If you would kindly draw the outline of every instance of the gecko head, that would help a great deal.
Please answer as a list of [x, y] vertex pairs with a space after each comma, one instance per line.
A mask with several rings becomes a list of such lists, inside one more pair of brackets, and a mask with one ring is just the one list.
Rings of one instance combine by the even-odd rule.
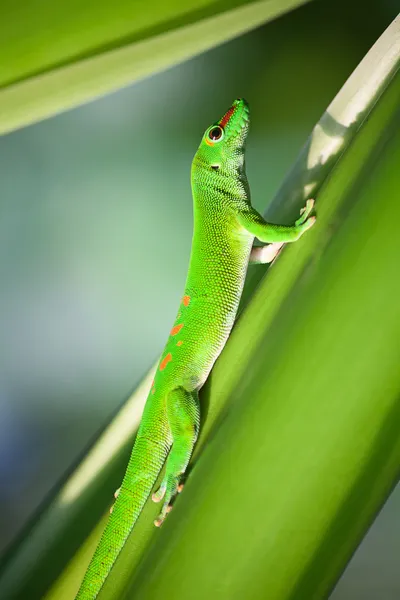
[[209, 184], [209, 172], [217, 172], [221, 175], [232, 177], [236, 171], [242, 172], [244, 168], [244, 147], [248, 132], [249, 124], [249, 108], [245, 98], [235, 100], [231, 106], [222, 117], [206, 130], [193, 161], [192, 179], [199, 183], [203, 180]]

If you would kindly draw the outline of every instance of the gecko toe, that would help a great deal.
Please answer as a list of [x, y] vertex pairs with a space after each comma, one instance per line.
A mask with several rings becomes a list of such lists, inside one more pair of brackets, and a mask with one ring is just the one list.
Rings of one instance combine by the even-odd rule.
[[[166, 517], [171, 511], [173, 507], [177, 494], [181, 492], [183, 488], [183, 483], [179, 483], [179, 477], [171, 475], [166, 478], [165, 483], [165, 487], [163, 484], [163, 494], [164, 500], [162, 508], [158, 518], [154, 522], [155, 526], [160, 527], [164, 521]], [[157, 502], [159, 498], [157, 495]], [[153, 501], [154, 499], [154, 493], [153, 495]]]
[[305, 206], [300, 209], [300, 217], [295, 223], [296, 227], [304, 224], [307, 220], [314, 207], [314, 203], [315, 203], [313, 199], [308, 199]]
[[164, 497], [167, 489], [167, 482], [164, 480], [157, 491], [152, 494], [152, 498], [153, 502], [157, 503], [161, 501]]

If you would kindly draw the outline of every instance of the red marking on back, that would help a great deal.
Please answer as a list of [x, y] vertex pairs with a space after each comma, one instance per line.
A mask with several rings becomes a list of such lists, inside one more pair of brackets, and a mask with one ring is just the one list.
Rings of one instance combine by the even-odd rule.
[[161, 362], [159, 368], [160, 371], [164, 370], [167, 365], [171, 360], [172, 362], [172, 354], [170, 353], [168, 353]]
[[235, 106], [232, 106], [225, 114], [221, 119], [218, 124], [223, 128], [227, 125], [230, 119], [235, 111]]
[[170, 335], [173, 336], [177, 335], [181, 330], [183, 328], [184, 324], [183, 323], [175, 326], [171, 329]]
[[185, 307], [189, 306], [190, 300], [191, 300], [190, 296], [186, 295], [182, 298], [182, 302]]
[[179, 340], [176, 345], [179, 346], [181, 346], [183, 343], [183, 341], [181, 340]]

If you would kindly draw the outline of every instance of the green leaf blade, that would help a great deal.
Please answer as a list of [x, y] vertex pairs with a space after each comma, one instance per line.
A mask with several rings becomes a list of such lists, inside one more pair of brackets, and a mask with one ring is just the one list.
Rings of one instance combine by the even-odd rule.
[[[227, 599], [247, 597], [280, 600], [326, 597], [371, 522], [399, 477], [400, 455], [398, 428], [400, 420], [400, 376], [398, 368], [398, 342], [400, 335], [399, 280], [397, 276], [400, 248], [397, 235], [390, 235], [391, 224], [400, 222], [400, 205], [396, 200], [399, 187], [400, 136], [396, 111], [373, 154], [346, 190], [345, 199], [340, 194], [342, 178], [363, 146], [366, 137], [399, 94], [400, 82], [398, 76], [319, 196], [319, 223], [298, 248], [288, 249], [286, 254], [307, 252], [306, 246], [313, 246], [316, 253], [300, 274], [272, 322], [265, 328], [240, 380], [230, 398], [230, 409], [198, 461], [179, 504], [127, 590], [130, 598], [160, 598], [164, 595], [198, 599], [215, 595]], [[332, 201], [342, 218], [335, 217], [335, 232], [327, 245], [322, 241], [333, 220], [323, 205]], [[252, 335], [251, 316], [257, 321], [257, 302], [251, 302], [246, 310], [247, 326], [241, 336]], [[268, 302], [271, 280], [267, 276], [258, 294], [258, 301]], [[231, 342], [240, 346], [239, 332]], [[276, 268], [285, 271], [285, 263]]]
[[[162, 2], [147, 4], [120, 0], [119, 11], [109, 2], [77, 2], [72, 9], [69, 3], [54, 3], [49, 0], [38, 0], [23, 9], [11, 2], [2, 13], [3, 35], [0, 28], [0, 53], [3, 57], [0, 75], [0, 134], [25, 126], [79, 105], [169, 67], [237, 36], [309, 0], [260, 0], [256, 2], [238, 1], [234, 7], [228, 2], [213, 3], [203, 0], [191, 3], [190, 10], [186, 2], [178, 0], [173, 4]], [[11, 44], [7, 27], [10, 23], [16, 30], [11, 36]], [[32, 31], [32, 19], [36, 26]]]

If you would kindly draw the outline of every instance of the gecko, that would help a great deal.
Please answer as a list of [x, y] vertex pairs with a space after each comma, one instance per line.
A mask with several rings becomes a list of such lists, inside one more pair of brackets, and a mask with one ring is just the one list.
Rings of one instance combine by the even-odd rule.
[[[121, 486], [115, 494], [116, 500], [101, 538], [81, 584], [75, 600], [94, 600], [99, 593], [145, 504], [164, 465], [165, 472], [159, 488], [151, 495], [154, 502], [164, 502], [154, 525], [159, 526], [163, 523], [183, 485], [183, 477], [199, 433], [200, 421], [200, 406], [198, 394], [228, 338], [234, 323], [249, 263], [271, 263], [284, 243], [297, 241], [314, 223], [316, 218], [310, 215], [314, 205], [314, 200], [308, 200], [300, 212], [300, 218], [291, 226], [268, 223], [251, 205], [250, 192], [245, 170], [244, 154], [250, 119], [248, 102], [241, 98], [236, 100], [219, 120], [206, 129], [192, 163], [191, 173], [194, 219], [192, 246], [186, 283], [178, 311], [149, 392], [133, 448]], [[268, 245], [253, 246], [255, 238]]]

